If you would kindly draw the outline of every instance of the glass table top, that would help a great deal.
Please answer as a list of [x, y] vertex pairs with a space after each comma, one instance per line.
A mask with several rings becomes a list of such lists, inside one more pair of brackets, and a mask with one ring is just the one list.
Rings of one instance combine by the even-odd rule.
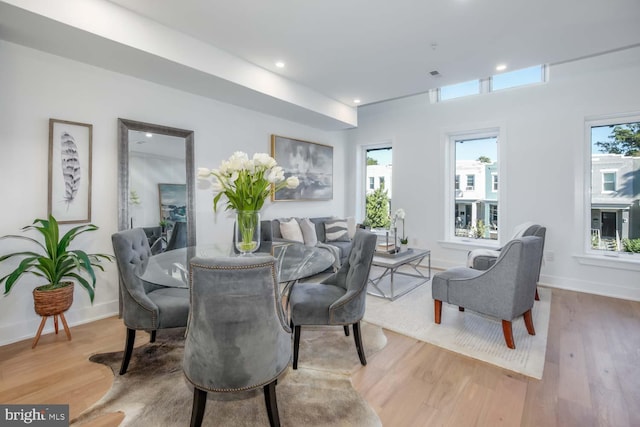
[[[146, 265], [142, 267], [138, 277], [149, 283], [169, 287], [188, 287], [188, 270], [189, 260], [195, 256], [208, 258], [215, 257], [235, 257], [241, 255], [234, 253], [232, 244], [226, 245], [207, 245], [182, 248], [161, 253], [150, 257]], [[312, 247], [294, 243], [274, 244], [269, 252], [256, 252], [254, 256], [267, 255], [273, 255], [276, 259], [278, 281], [288, 283], [323, 272], [331, 267], [334, 263], [334, 256], [332, 252], [322, 247]]]

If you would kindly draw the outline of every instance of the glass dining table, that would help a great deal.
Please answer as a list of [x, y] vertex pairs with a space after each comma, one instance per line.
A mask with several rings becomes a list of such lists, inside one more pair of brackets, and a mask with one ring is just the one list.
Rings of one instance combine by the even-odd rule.
[[[164, 252], [150, 257], [147, 263], [138, 275], [143, 281], [160, 286], [185, 288], [189, 286], [189, 261], [195, 256], [208, 258], [215, 257], [233, 257], [242, 255], [234, 253], [232, 245], [217, 244], [188, 247]], [[283, 296], [293, 284], [299, 280], [326, 271], [334, 265], [334, 256], [332, 252], [322, 247], [312, 247], [296, 243], [286, 243], [280, 244], [274, 243], [268, 252], [256, 252], [254, 256], [265, 255], [271, 255], [276, 258], [277, 274], [277, 279], [281, 286], [281, 292]]]

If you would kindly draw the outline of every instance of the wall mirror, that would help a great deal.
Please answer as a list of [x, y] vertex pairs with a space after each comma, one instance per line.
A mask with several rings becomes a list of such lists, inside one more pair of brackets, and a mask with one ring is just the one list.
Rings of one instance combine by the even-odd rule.
[[194, 246], [196, 242], [195, 214], [194, 205], [194, 144], [193, 131], [180, 129], [123, 119], [118, 119], [119, 133], [118, 159], [119, 165], [118, 183], [119, 195], [118, 229], [122, 230], [137, 227], [162, 227], [164, 231], [170, 233], [176, 222], [187, 222], [187, 246]]

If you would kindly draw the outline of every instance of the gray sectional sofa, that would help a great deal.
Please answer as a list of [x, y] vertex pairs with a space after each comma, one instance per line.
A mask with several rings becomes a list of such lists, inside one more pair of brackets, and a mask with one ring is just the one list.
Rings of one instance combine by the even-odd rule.
[[[340, 255], [340, 263], [344, 262], [351, 249], [352, 241], [327, 241], [325, 230], [325, 222], [330, 221], [334, 221], [342, 218], [330, 217], [317, 217], [308, 219], [315, 225], [316, 234], [318, 243], [329, 245], [337, 248]], [[261, 223], [262, 244], [266, 242], [269, 247], [272, 242], [287, 242], [288, 240], [284, 239], [281, 232], [279, 219], [274, 219], [270, 220], [263, 220]], [[301, 218], [296, 218], [296, 220], [301, 220]]]

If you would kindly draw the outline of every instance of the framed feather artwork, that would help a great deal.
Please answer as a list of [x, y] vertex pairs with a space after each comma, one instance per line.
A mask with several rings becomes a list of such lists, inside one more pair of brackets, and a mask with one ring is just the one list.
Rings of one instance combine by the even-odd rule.
[[59, 223], [83, 223], [91, 221], [92, 130], [93, 125], [54, 119], [49, 119], [49, 157], [48, 214], [54, 216]]

